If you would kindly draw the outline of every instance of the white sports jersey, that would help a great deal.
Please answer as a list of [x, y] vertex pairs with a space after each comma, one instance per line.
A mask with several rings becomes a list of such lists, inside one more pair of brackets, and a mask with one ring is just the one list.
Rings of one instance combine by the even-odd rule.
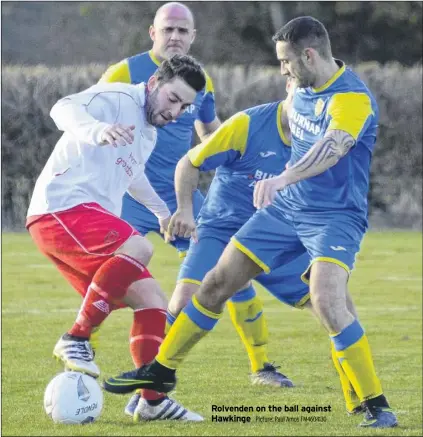
[[[97, 84], [82, 92], [61, 99], [54, 105], [50, 113], [58, 128], [64, 132], [54, 149], [36, 183], [27, 215], [31, 216], [66, 210], [82, 203], [95, 202], [107, 210], [119, 216], [121, 212], [122, 198], [126, 191], [147, 207], [159, 218], [165, 218], [171, 215], [166, 205], [154, 191], [144, 173], [144, 167], [156, 143], [157, 133], [155, 128], [145, 120], [145, 84], [135, 85], [119, 83]], [[122, 146], [100, 145], [102, 134], [107, 127], [117, 123], [135, 126], [133, 143]]]

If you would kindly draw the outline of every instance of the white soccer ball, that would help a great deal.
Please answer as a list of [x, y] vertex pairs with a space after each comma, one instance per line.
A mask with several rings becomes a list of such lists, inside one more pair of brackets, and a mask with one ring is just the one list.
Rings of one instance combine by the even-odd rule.
[[100, 415], [103, 405], [103, 393], [97, 381], [92, 377], [79, 372], [68, 371], [56, 375], [50, 382], [45, 390], [44, 399], [44, 408], [47, 413], [55, 423], [68, 424], [85, 424], [95, 421]]

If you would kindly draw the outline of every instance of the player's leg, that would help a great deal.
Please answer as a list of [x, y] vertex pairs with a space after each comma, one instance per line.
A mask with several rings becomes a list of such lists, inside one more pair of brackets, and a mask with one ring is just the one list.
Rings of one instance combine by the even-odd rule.
[[146, 366], [135, 372], [128, 372], [105, 381], [104, 386], [106, 390], [116, 393], [125, 393], [141, 387], [153, 387], [160, 390], [168, 391], [174, 388], [176, 382], [175, 371], [186, 356], [190, 349], [213, 328], [219, 319], [226, 301], [247, 282], [264, 270], [268, 272], [273, 265], [274, 260], [280, 253], [286, 251], [290, 256], [294, 246], [300, 244], [290, 223], [286, 220], [282, 225], [276, 216], [269, 213], [270, 207], [254, 216], [237, 234], [226, 247], [215, 268], [207, 274], [198, 291], [176, 320], [166, 337], [160, 348], [159, 354], [150, 366]]
[[[205, 277], [199, 289], [188, 304], [180, 314], [166, 336], [158, 354], [149, 371], [161, 380], [158, 385], [155, 380], [152, 385], [168, 391], [174, 388], [175, 382], [175, 371], [186, 356], [189, 350], [203, 337], [210, 332], [221, 316], [226, 300], [249, 279], [262, 271], [260, 267], [232, 244], [231, 242], [224, 251], [217, 265]], [[134, 380], [135, 386], [139, 384], [145, 384], [140, 381]], [[126, 391], [130, 382], [122, 387]], [[113, 385], [116, 380], [106, 382]], [[106, 384], [106, 389], [111, 387]]]
[[[56, 266], [67, 282], [84, 298], [85, 295], [91, 282], [91, 278], [86, 275], [79, 272], [49, 253], [44, 253]], [[92, 334], [89, 339], [89, 344], [85, 341], [81, 342], [82, 346], [77, 348], [83, 350], [84, 348], [83, 355], [87, 357], [89, 362], [79, 362], [78, 359], [73, 363], [74, 370], [79, 370], [86, 373], [86, 367], [89, 366], [94, 373], [99, 373], [99, 369], [94, 362], [94, 358], [98, 344], [96, 336]], [[65, 350], [76, 347], [75, 346], [73, 339], [69, 336], [65, 334], [65, 336], [61, 336], [54, 348], [53, 355], [58, 361], [63, 361], [62, 357]]]
[[[176, 287], [172, 294], [167, 311], [166, 332], [167, 333], [178, 315], [191, 299], [192, 295], [197, 291], [197, 285], [199, 285], [207, 272], [216, 264], [218, 257], [215, 258], [217, 252], [214, 249], [207, 258], [202, 254], [204, 245], [209, 243], [202, 243], [200, 248], [196, 245], [190, 250], [191, 242], [189, 238], [178, 238], [170, 242], [177, 250], [179, 257], [183, 262], [179, 271]], [[192, 210], [194, 217], [197, 217], [204, 202], [204, 197], [200, 190], [196, 189], [192, 195]], [[199, 238], [202, 239], [208, 235], [203, 232], [201, 226], [198, 228]], [[197, 263], [196, 257], [201, 257], [201, 265], [193, 265]], [[190, 260], [186, 260], [188, 252], [191, 251]], [[219, 253], [219, 257], [223, 250], [223, 246]], [[176, 198], [174, 205], [176, 211]]]
[[[198, 290], [205, 276], [216, 264], [234, 232], [229, 230], [225, 231], [198, 226], [198, 243], [192, 242], [188, 253], [181, 266], [176, 287], [170, 299], [167, 314], [166, 333], [170, 329], [179, 314], [189, 303], [194, 295]], [[250, 283], [233, 296], [227, 303], [228, 308], [231, 319], [247, 351], [254, 375], [265, 367], [268, 361], [267, 352], [267, 328], [262, 305]], [[287, 379], [283, 382], [292, 386], [292, 382]], [[275, 377], [281, 374], [274, 370]], [[253, 380], [258, 384], [260, 381]]]
[[[313, 225], [309, 223], [299, 226], [299, 233], [312, 258], [311, 264], [303, 276], [304, 280], [309, 279], [310, 283], [311, 303], [321, 322], [328, 332], [335, 350], [334, 354], [351, 384], [360, 401], [366, 409], [366, 417], [361, 426], [382, 427], [396, 426], [396, 420], [383, 393], [382, 387], [376, 373], [368, 340], [361, 324], [354, 313], [350, 311], [347, 301], [347, 284], [350, 272], [353, 267], [355, 257], [365, 230], [347, 216], [341, 220], [327, 218], [324, 227], [317, 224]], [[311, 228], [314, 228], [314, 239], [312, 235]]]
[[[129, 287], [124, 299], [125, 304], [134, 309], [134, 316], [130, 334], [130, 351], [135, 367], [139, 367], [153, 360], [157, 353], [165, 335], [164, 331], [166, 316], [167, 299], [157, 282], [152, 278], [135, 282]], [[169, 398], [165, 393], [147, 389], [140, 389], [130, 400], [125, 408], [125, 413], [133, 417], [134, 421], [153, 420], [160, 419], [198, 421], [204, 420], [201, 416], [185, 408], [174, 400]]]
[[[34, 222], [29, 226], [28, 230], [39, 250], [53, 262], [65, 278], [78, 292], [83, 297], [86, 295], [88, 287], [91, 282], [90, 277], [80, 270], [69, 265], [62, 259], [61, 254], [65, 252], [71, 253], [77, 244], [69, 234], [55, 215], [47, 214], [40, 219]], [[89, 336], [79, 337], [66, 332], [59, 340], [56, 344], [53, 351], [53, 356], [62, 361], [67, 369], [83, 372], [95, 377], [99, 376], [99, 371], [98, 367], [94, 362], [94, 354], [89, 341]]]
[[[334, 366], [339, 376], [343, 393], [345, 398], [347, 414], [352, 415], [360, 414], [364, 412], [364, 408], [361, 406], [361, 402], [354, 389], [337, 356], [336, 350], [333, 342], [331, 340], [331, 355]], [[352, 314], [355, 319], [358, 319], [356, 309], [353, 303], [351, 295], [348, 289], [347, 291], [346, 298], [347, 307], [348, 311]]]
[[[145, 332], [149, 326], [161, 326], [161, 323], [149, 323], [150, 317], [157, 318], [163, 318], [163, 305], [166, 304], [166, 299], [160, 290], [156, 290], [156, 299], [148, 293], [143, 293], [142, 285], [153, 285], [153, 289], [157, 289], [157, 285], [155, 281], [146, 281], [144, 284], [141, 282], [128, 289], [125, 299], [127, 304], [134, 309], [134, 316], [130, 334], [130, 351], [135, 366], [138, 367], [149, 357], [149, 351], [155, 347], [153, 338], [161, 338], [162, 334], [152, 333]], [[159, 232], [160, 227], [157, 218], [143, 205], [138, 202], [127, 193], [123, 196], [121, 218], [130, 224], [142, 235], [146, 235], [150, 232]], [[137, 241], [133, 240], [120, 248], [123, 253], [132, 253], [132, 251], [137, 249], [136, 245]], [[146, 302], [142, 302], [143, 296], [147, 296], [152, 301]], [[152, 307], [158, 310], [147, 311], [142, 309]], [[131, 400], [128, 405], [133, 405], [135, 400]], [[129, 247], [131, 243], [135, 243], [135, 247]], [[152, 305], [153, 300], [157, 300], [156, 305]], [[147, 398], [149, 398], [148, 393], [146, 392]]]
[[[70, 330], [64, 336], [70, 346], [61, 348], [60, 357], [67, 367], [77, 369], [81, 361], [87, 363], [87, 372], [98, 377], [98, 370], [91, 369], [92, 360], [88, 359], [88, 354], [83, 351], [83, 345], [88, 343], [92, 330], [101, 324], [109, 314], [113, 305], [120, 304], [130, 285], [134, 282], [150, 276], [144, 264], [148, 263], [152, 254], [152, 245], [142, 237], [133, 235], [135, 231], [130, 225], [95, 204], [77, 206], [69, 210], [50, 215], [32, 224], [29, 230], [34, 239], [43, 250], [79, 272], [91, 278], [91, 282], [85, 295], [81, 309], [76, 321]], [[126, 252], [115, 253], [126, 241]], [[134, 238], [140, 240], [134, 244]]]
[[[292, 387], [293, 383], [274, 366], [269, 361], [267, 348], [268, 340], [268, 332], [263, 305], [250, 282], [234, 295], [227, 303], [228, 310], [233, 324], [248, 354], [251, 368], [251, 379], [253, 384], [270, 385], [281, 387]], [[207, 272], [215, 266], [220, 256], [236, 230], [226, 229], [216, 229], [209, 226], [200, 225], [197, 229], [198, 239], [197, 244], [192, 241], [187, 255], [184, 259], [178, 277], [177, 284], [169, 302], [167, 314], [166, 333], [167, 333], [182, 309], [187, 305], [199, 287]]]
[[[248, 275], [252, 275], [261, 270], [257, 265], [230, 243], [226, 248], [217, 266], [207, 274], [200, 288], [188, 304], [179, 315], [168, 333], [152, 366], [159, 367], [158, 372], [155, 368], [150, 372], [153, 377], [150, 382], [147, 375], [140, 376], [140, 370], [145, 370], [145, 366], [135, 372], [127, 372], [115, 378], [110, 378], [103, 383], [106, 390], [115, 393], [127, 393], [139, 388], [151, 387], [166, 392], [171, 391], [174, 387], [176, 382], [175, 375], [175, 370], [192, 347], [214, 327], [221, 315], [224, 304], [231, 294], [230, 289], [234, 289], [232, 293], [249, 279]], [[245, 276], [245, 281], [237, 282], [239, 276]], [[237, 276], [232, 279], [230, 271], [237, 272]], [[202, 293], [203, 287], [205, 291], [205, 297]], [[200, 299], [206, 302], [201, 302], [197, 296], [201, 296]], [[230, 262], [228, 266], [228, 258], [230, 258]], [[218, 294], [214, 290], [218, 288]], [[211, 306], [213, 310], [206, 308]]]
[[[74, 269], [70, 266], [64, 263], [58, 259], [54, 259], [53, 255], [49, 257], [55, 264], [64, 277], [81, 296], [83, 300], [90, 285], [91, 281], [90, 277]], [[100, 341], [99, 338], [99, 331], [100, 325], [92, 330], [89, 341], [95, 356], [98, 350]]]
[[[197, 227], [198, 242], [191, 241], [186, 255], [183, 260], [178, 274], [176, 287], [171, 296], [168, 307], [166, 333], [170, 329], [180, 312], [184, 309], [200, 286], [205, 276], [217, 263], [231, 237], [235, 232], [228, 229], [218, 229], [208, 226], [201, 225]], [[180, 238], [177, 248], [182, 249], [183, 240]]]
[[248, 354], [251, 370], [250, 378], [253, 385], [265, 385], [277, 387], [294, 387], [293, 382], [284, 374], [278, 370], [280, 366], [276, 366], [270, 362], [268, 354], [268, 329], [263, 304], [251, 283], [238, 292], [227, 301], [227, 307], [233, 324]]
[[251, 370], [251, 377], [253, 384], [259, 384], [266, 381], [265, 379], [258, 377], [264, 369], [268, 367], [269, 361], [267, 348], [268, 342], [268, 329], [264, 313], [263, 305], [254, 288], [253, 288], [251, 281], [227, 301], [227, 307], [232, 322], [248, 354]]
[[[268, 274], [263, 273], [257, 276], [255, 280], [280, 301], [290, 306], [302, 309], [309, 300], [309, 288], [301, 280], [301, 274], [308, 265], [309, 258], [303, 247], [300, 247], [297, 256], [292, 262], [285, 263], [281, 259], [282, 265], [274, 269]], [[281, 385], [285, 379], [289, 380], [285, 375], [281, 374], [277, 375], [270, 366], [270, 371], [262, 371], [252, 375], [253, 379], [261, 378], [262, 384], [277, 385]]]
[[[135, 227], [140, 233], [145, 234], [149, 232], [154, 232], [163, 237], [160, 233], [160, 226], [157, 218], [152, 213], [126, 193], [123, 200], [122, 217]], [[129, 416], [139, 419], [146, 415], [151, 416], [149, 409], [150, 407], [155, 408], [157, 403], [164, 395], [151, 390], [139, 389], [129, 400], [124, 411]], [[133, 324], [130, 337], [130, 349], [135, 367], [140, 367], [150, 355], [151, 348], [146, 354], [147, 347], [142, 348], [141, 345], [147, 343], [145, 334], [141, 335], [138, 332], [145, 331], [147, 324], [143, 324], [140, 319], [144, 313], [135, 312]], [[189, 247], [189, 239], [184, 239], [178, 238], [170, 243], [177, 249], [181, 259]], [[171, 202], [167, 205], [172, 212], [176, 209], [176, 199], [175, 202]], [[143, 351], [143, 357], [138, 357], [136, 351]], [[165, 319], [169, 319], [169, 314]], [[150, 359], [154, 357], [155, 353]]]
[[[332, 341], [330, 341], [331, 357], [332, 361], [340, 379], [342, 391], [344, 396], [347, 414], [352, 415], [360, 414], [364, 412], [364, 409], [361, 405], [361, 403], [351, 383], [341, 365], [336, 355], [336, 350]], [[347, 307], [351, 314], [353, 314], [356, 319], [358, 317], [349, 291], [347, 291]], [[303, 306], [303, 308], [308, 308], [318, 321], [320, 324], [320, 319], [318, 314], [313, 307], [309, 299]]]
[[[310, 259], [308, 253], [303, 253], [295, 260], [274, 270], [268, 275], [261, 274], [255, 279], [278, 299], [285, 304], [301, 309], [308, 308], [319, 321], [318, 315], [311, 305], [309, 288], [301, 279], [302, 273], [307, 269]], [[342, 388], [346, 402], [347, 411], [351, 414], [356, 414], [362, 411], [360, 401], [341, 365], [336, 357], [336, 352], [331, 341], [331, 353], [333, 362], [340, 378]], [[347, 308], [356, 318], [356, 311], [350, 293], [347, 291]]]
[[[200, 286], [206, 274], [215, 266], [225, 247], [229, 238], [225, 235], [218, 235], [216, 230], [212, 230], [207, 227], [199, 226], [197, 230], [198, 236], [198, 242], [191, 242], [182, 263], [178, 274], [176, 286], [172, 294], [168, 304], [166, 334], [167, 333], [181, 311], [184, 309]], [[181, 250], [182, 248], [182, 239], [178, 243]]]
[[[143, 280], [130, 286], [124, 300], [127, 305], [134, 309], [134, 315], [130, 333], [130, 353], [135, 366], [139, 367], [153, 359], [157, 352], [164, 335], [163, 322], [166, 318], [165, 310], [167, 306], [167, 300], [156, 281]], [[159, 418], [200, 421], [202, 417], [184, 408], [174, 400], [169, 398], [163, 393], [147, 389], [140, 389], [130, 398], [124, 410], [126, 414], [132, 417], [137, 421], [144, 420], [152, 420]], [[160, 227], [157, 219], [150, 211], [127, 194], [123, 197], [122, 218], [129, 222], [139, 232], [144, 235], [150, 232], [160, 233]], [[122, 247], [121, 250], [128, 252], [132, 248]], [[185, 244], [189, 245], [189, 239]]]

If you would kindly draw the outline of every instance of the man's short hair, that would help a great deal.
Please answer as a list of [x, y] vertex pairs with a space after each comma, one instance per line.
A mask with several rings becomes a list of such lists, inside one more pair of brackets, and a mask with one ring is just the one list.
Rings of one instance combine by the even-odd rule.
[[190, 86], [198, 92], [202, 90], [205, 87], [206, 81], [205, 75], [201, 66], [194, 58], [188, 55], [180, 55], [176, 54], [167, 60], [164, 60], [156, 71], [155, 75], [159, 83], [163, 83], [168, 82], [175, 77], [178, 77], [182, 79]]
[[293, 19], [286, 24], [273, 36], [273, 40], [275, 43], [281, 41], [287, 42], [299, 53], [306, 48], [310, 47], [316, 50], [323, 58], [330, 59], [332, 56], [330, 40], [328, 33], [324, 25], [316, 19], [310, 16], [302, 16]]

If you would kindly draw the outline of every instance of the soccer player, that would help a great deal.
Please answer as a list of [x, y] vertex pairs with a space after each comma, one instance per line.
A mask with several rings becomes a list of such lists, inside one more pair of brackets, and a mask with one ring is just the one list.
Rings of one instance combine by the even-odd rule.
[[[179, 160], [187, 153], [191, 146], [194, 126], [202, 142], [221, 125], [216, 113], [214, 93], [212, 80], [206, 73], [206, 87], [198, 93], [194, 102], [180, 118], [158, 130], [157, 144], [146, 165], [146, 174], [154, 189], [165, 202], [171, 213], [175, 212], [177, 207], [174, 183], [175, 168]], [[148, 29], [153, 43], [151, 50], [128, 58], [110, 67], [101, 78], [99, 82], [114, 82], [137, 83], [148, 80], [163, 60], [175, 53], [186, 54], [194, 41], [196, 33], [192, 12], [184, 4], [173, 2], [162, 6], [157, 10], [153, 25]], [[243, 294], [239, 298], [235, 297], [230, 303], [231, 309], [230, 313], [232, 321], [249, 355], [253, 381], [257, 384], [272, 384], [278, 386], [291, 386], [292, 382], [270, 365], [267, 353], [267, 330], [262, 303], [251, 286], [247, 300], [243, 300], [247, 295]], [[153, 232], [160, 233], [160, 227], [156, 216], [127, 192], [123, 199], [122, 218], [133, 226], [143, 235]], [[178, 251], [182, 259], [189, 247], [189, 239], [182, 236], [169, 241]], [[197, 186], [192, 195], [194, 215], [197, 216], [204, 199]], [[139, 393], [135, 393], [124, 410], [128, 415], [132, 416], [140, 399]], [[167, 312], [167, 330], [176, 318], [170, 307]], [[250, 313], [261, 315], [252, 321], [246, 314]], [[171, 300], [174, 304], [179, 295], [175, 295]], [[139, 368], [140, 363], [133, 363]]]
[[[168, 310], [175, 318], [188, 303], [191, 297], [197, 290], [207, 272], [213, 268], [231, 238], [256, 211], [253, 205], [253, 190], [257, 181], [281, 173], [291, 155], [287, 113], [293, 91], [286, 87], [290, 97], [286, 101], [257, 106], [238, 113], [225, 122], [213, 135], [190, 151], [178, 164], [175, 177], [175, 184], [178, 207], [170, 222], [169, 234], [184, 234], [186, 229], [195, 228], [191, 192], [197, 187], [200, 171], [217, 170], [202, 208], [197, 218], [198, 236], [193, 240], [179, 272], [178, 281], [169, 303]], [[232, 320], [236, 320], [236, 327], [247, 348], [252, 370], [251, 378], [253, 383], [292, 387], [292, 381], [276, 370], [267, 360], [268, 333], [266, 324], [262, 316], [263, 306], [254, 299], [256, 292], [249, 282], [227, 302]], [[300, 308], [309, 298], [308, 288], [300, 279], [300, 275], [309, 262], [306, 255], [300, 262], [269, 275], [261, 275], [255, 279], [283, 302]]]
[[290, 261], [301, 253], [307, 252], [312, 261], [301, 277], [310, 287], [311, 303], [322, 324], [327, 330], [338, 360], [337, 370], [343, 372], [342, 378], [353, 388], [365, 413], [361, 426], [379, 428], [393, 427], [397, 425], [396, 416], [390, 408], [375, 370], [368, 339], [356, 315], [347, 306], [347, 282], [363, 237], [368, 226], [367, 211], [367, 196], [369, 185], [370, 162], [377, 135], [378, 107], [371, 93], [358, 76], [341, 61], [333, 58], [328, 33], [322, 23], [311, 17], [299, 17], [287, 23], [274, 37], [277, 56], [281, 64], [281, 73], [294, 79], [298, 85], [290, 115], [292, 150], [290, 165], [279, 176], [257, 182], [254, 192], [254, 204], [259, 210], [241, 229], [226, 248], [215, 268], [207, 274], [198, 291], [173, 325], [152, 364], [121, 376], [132, 388], [147, 387], [171, 389], [176, 385], [175, 372], [190, 349], [211, 330], [221, 316], [225, 302], [245, 283], [263, 272], [268, 272]]
[[[129, 224], [119, 217], [123, 194], [128, 191], [155, 214], [162, 229], [167, 229], [171, 212], [151, 186], [144, 172], [145, 164], [155, 145], [157, 136], [156, 128], [172, 122], [195, 100], [197, 94], [205, 85], [205, 76], [199, 63], [189, 56], [176, 55], [161, 64], [149, 81], [138, 85], [124, 84], [98, 84], [80, 93], [63, 98], [53, 106], [50, 114], [59, 129], [64, 132], [37, 180], [27, 215], [27, 227], [39, 250], [53, 262], [66, 279], [84, 299], [82, 306], [74, 324], [58, 341], [53, 352], [54, 356], [63, 362], [66, 368], [98, 377], [100, 372], [94, 361], [94, 353], [89, 342], [92, 331], [102, 323], [113, 309], [129, 306], [135, 311], [132, 327], [131, 355], [141, 363], [149, 362], [155, 355], [164, 336], [167, 299], [157, 282], [151, 276], [147, 267], [153, 252], [152, 245]], [[165, 395], [150, 391], [154, 397], [147, 412], [152, 417], [199, 421], [202, 417], [187, 410]]]
[[[213, 83], [205, 71], [206, 86], [198, 92], [193, 104], [187, 107], [183, 115], [158, 131], [157, 145], [146, 164], [146, 174], [155, 190], [166, 203], [171, 212], [176, 211], [176, 200], [174, 186], [174, 174], [176, 165], [179, 160], [191, 147], [194, 126], [200, 138], [204, 139], [219, 126], [220, 122], [216, 114]], [[108, 68], [101, 78], [99, 82], [120, 82], [136, 84], [147, 81], [156, 70], [162, 61], [175, 54], [187, 54], [195, 38], [196, 33], [193, 16], [189, 8], [182, 4], [172, 2], [164, 5], [157, 10], [153, 24], [148, 31], [153, 42], [151, 50], [128, 58]], [[153, 231], [160, 234], [160, 228], [157, 218], [145, 206], [141, 204], [127, 192], [123, 199], [121, 218], [131, 223], [143, 236]], [[170, 243], [177, 249], [182, 259], [189, 246], [189, 239], [177, 238]], [[200, 210], [203, 200], [203, 195], [197, 189], [193, 194], [193, 199], [195, 214]]]
[[[179, 280], [168, 306], [174, 315], [178, 315], [198, 289], [207, 272], [214, 267], [230, 239], [256, 211], [253, 205], [253, 189], [257, 181], [271, 177], [284, 169], [290, 157], [290, 133], [287, 114], [291, 105], [295, 85], [288, 77], [287, 82], [288, 97], [286, 101], [255, 107], [237, 114], [221, 126], [212, 137], [189, 152], [177, 167], [175, 182], [178, 200], [178, 209], [171, 219], [168, 230], [170, 238], [175, 234], [190, 234], [192, 229], [196, 229], [195, 238], [191, 240], [190, 248], [179, 273]], [[261, 274], [254, 278], [280, 301], [298, 308], [307, 308], [317, 315], [310, 304], [308, 287], [300, 278], [302, 272], [307, 268], [309, 261], [309, 254], [304, 254], [292, 262], [275, 269], [269, 274]], [[192, 203], [190, 194], [197, 185], [199, 171], [206, 171], [217, 166], [218, 170], [197, 220], [197, 227], [194, 223]], [[355, 414], [361, 412], [357, 395], [339, 367], [338, 360], [332, 347], [332, 358], [340, 375], [348, 413]], [[248, 297], [253, 290], [251, 285], [238, 293], [228, 301], [228, 310], [233, 312], [232, 303], [235, 299], [241, 303], [248, 303]], [[247, 327], [250, 320], [260, 317], [260, 312], [249, 311], [245, 316]], [[356, 311], [350, 295], [347, 290], [347, 307], [355, 315]], [[288, 379], [284, 380], [282, 375], [278, 384], [288, 384]], [[244, 332], [256, 338], [253, 333], [246, 328]], [[276, 384], [275, 378], [271, 377], [268, 384]], [[273, 143], [276, 150], [268, 150]], [[260, 332], [266, 332], [265, 326]]]

